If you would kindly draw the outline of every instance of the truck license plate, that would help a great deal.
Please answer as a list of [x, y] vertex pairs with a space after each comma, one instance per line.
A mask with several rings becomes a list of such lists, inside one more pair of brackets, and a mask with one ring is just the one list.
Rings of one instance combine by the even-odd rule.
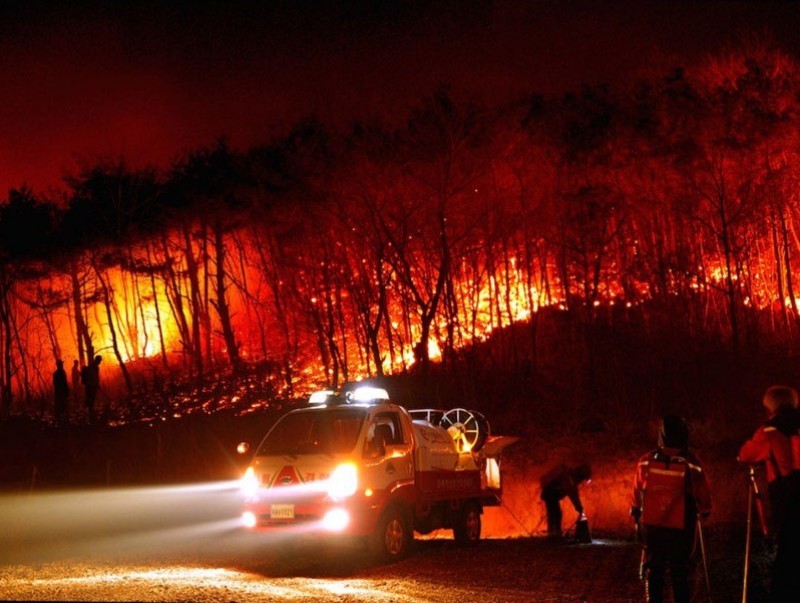
[[294, 504], [272, 504], [270, 511], [270, 517], [273, 519], [294, 519]]

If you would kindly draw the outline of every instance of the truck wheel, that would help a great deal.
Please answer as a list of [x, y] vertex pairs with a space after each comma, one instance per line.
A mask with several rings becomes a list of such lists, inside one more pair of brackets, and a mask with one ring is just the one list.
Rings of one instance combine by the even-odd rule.
[[392, 506], [383, 515], [370, 539], [370, 549], [374, 556], [382, 561], [396, 561], [402, 559], [409, 553], [413, 540], [413, 535], [408, 518], [400, 507]]
[[475, 546], [480, 539], [481, 531], [481, 515], [480, 508], [475, 502], [467, 502], [463, 507], [453, 530], [456, 543], [463, 546]]

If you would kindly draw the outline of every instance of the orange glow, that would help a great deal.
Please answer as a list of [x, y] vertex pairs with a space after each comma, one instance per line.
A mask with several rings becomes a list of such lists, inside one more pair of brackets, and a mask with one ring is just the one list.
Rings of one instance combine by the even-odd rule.
[[[170, 362], [189, 363], [183, 338], [199, 332], [202, 354], [211, 354], [211, 362], [226, 361], [227, 347], [220, 330], [213, 289], [214, 264], [199, 264], [197, 274], [207, 318], [193, 316], [186, 250], [181, 248], [178, 234], [169, 237], [168, 253], [156, 247], [130, 249], [130, 257], [143, 265], [170, 266], [171, 272], [134, 270], [118, 265], [102, 268], [102, 281], [88, 263], [81, 268], [82, 311], [96, 351], [104, 356], [104, 373], [113, 372], [115, 357], [108, 315], [110, 310], [120, 358], [125, 363], [160, 359], [163, 347]], [[453, 318], [437, 313], [426, 345], [430, 360], [441, 360], [448, 332], [454, 332], [458, 346], [486, 340], [497, 330], [528, 320], [546, 306], [567, 310], [562, 283], [552, 263], [547, 266], [548, 274], [531, 274], [512, 256], [503, 269], [490, 274], [488, 266], [463, 264], [454, 280], [458, 314]], [[330, 379], [313, 343], [316, 335], [291, 315], [284, 326], [275, 311], [275, 293], [286, 296], [281, 307], [287, 313], [293, 291], [282, 277], [272, 290], [259, 262], [264, 258], [256, 240], [244, 230], [231, 235], [227, 244], [232, 250], [234, 237], [241, 249], [242, 261], [228, 266], [229, 281], [226, 293], [241, 358], [249, 361], [282, 356], [288, 345], [287, 336], [302, 342], [293, 361], [292, 386], [308, 391]], [[50, 275], [46, 287], [63, 301], [51, 310], [45, 324], [42, 312], [18, 303], [18, 322], [24, 325], [21, 336], [42, 346], [46, 340], [46, 328], [51, 328], [67, 367], [77, 355], [76, 334], [68, 274]], [[341, 303], [344, 320], [331, 335], [352, 380], [368, 378], [375, 372], [352, 335], [355, 300], [347, 290], [337, 293], [312, 280], [304, 282], [305, 313], [310, 308], [324, 316], [328, 302], [334, 310]], [[387, 304], [392, 322], [385, 326], [393, 333], [393, 354], [382, 353], [382, 372], [389, 373], [413, 366], [417, 360], [413, 351], [421, 332], [420, 322], [396, 289], [391, 289]], [[731, 275], [733, 286], [740, 287], [742, 278], [750, 284], [750, 294], [741, 296], [744, 307], [768, 308], [777, 298], [777, 283], [767, 255], [750, 275], [746, 271]], [[590, 305], [594, 308], [613, 307], [620, 301], [628, 310], [651, 297], [649, 285], [634, 282], [635, 299], [627, 299], [618, 280], [606, 276]], [[692, 290], [706, 292], [709, 282], [721, 291], [728, 285], [725, 263], [709, 256], [685, 281]], [[41, 297], [42, 282], [19, 283], [20, 294], [26, 299]], [[578, 281], [570, 284], [570, 304], [583, 303]], [[181, 334], [175, 302], [182, 304], [186, 335]], [[238, 284], [245, 284], [261, 296], [249, 299]], [[195, 241], [190, 251], [197, 259], [202, 253], [202, 241]], [[47, 355], [32, 358], [49, 370]], [[679, 275], [672, 273], [670, 286], [680, 287]], [[791, 309], [793, 300], [786, 294], [781, 305]], [[386, 350], [386, 330], [380, 334], [379, 345]], [[109, 309], [105, 306], [103, 283], [108, 287]], [[538, 283], [550, 282], [548, 293]], [[800, 297], [796, 297], [794, 306], [800, 307]]]

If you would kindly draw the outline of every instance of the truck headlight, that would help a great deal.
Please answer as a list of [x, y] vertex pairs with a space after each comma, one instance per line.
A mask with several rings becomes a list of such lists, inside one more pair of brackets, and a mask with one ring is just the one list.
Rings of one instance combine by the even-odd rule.
[[257, 520], [256, 516], [253, 512], [249, 511], [245, 511], [242, 515], [240, 519], [242, 525], [247, 528], [253, 528], [257, 525]]
[[356, 466], [351, 463], [347, 463], [338, 466], [332, 473], [328, 481], [328, 495], [332, 498], [338, 499], [348, 497], [352, 495], [357, 491], [358, 481]]
[[322, 521], [322, 525], [325, 530], [333, 532], [341, 532], [347, 527], [350, 521], [350, 515], [345, 509], [336, 508], [327, 512]]
[[256, 497], [260, 486], [258, 478], [253, 467], [248, 467], [240, 481], [241, 492], [248, 498]]

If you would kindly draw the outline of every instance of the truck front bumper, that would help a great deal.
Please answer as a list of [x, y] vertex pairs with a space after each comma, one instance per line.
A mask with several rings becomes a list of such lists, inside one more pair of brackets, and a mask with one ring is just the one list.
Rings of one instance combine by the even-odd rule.
[[300, 533], [326, 533], [365, 536], [373, 531], [378, 519], [380, 507], [379, 501], [360, 492], [346, 499], [336, 500], [326, 496], [300, 500], [280, 500], [272, 499], [268, 501], [253, 500], [245, 502], [241, 518], [242, 525], [250, 530], [257, 531]]

